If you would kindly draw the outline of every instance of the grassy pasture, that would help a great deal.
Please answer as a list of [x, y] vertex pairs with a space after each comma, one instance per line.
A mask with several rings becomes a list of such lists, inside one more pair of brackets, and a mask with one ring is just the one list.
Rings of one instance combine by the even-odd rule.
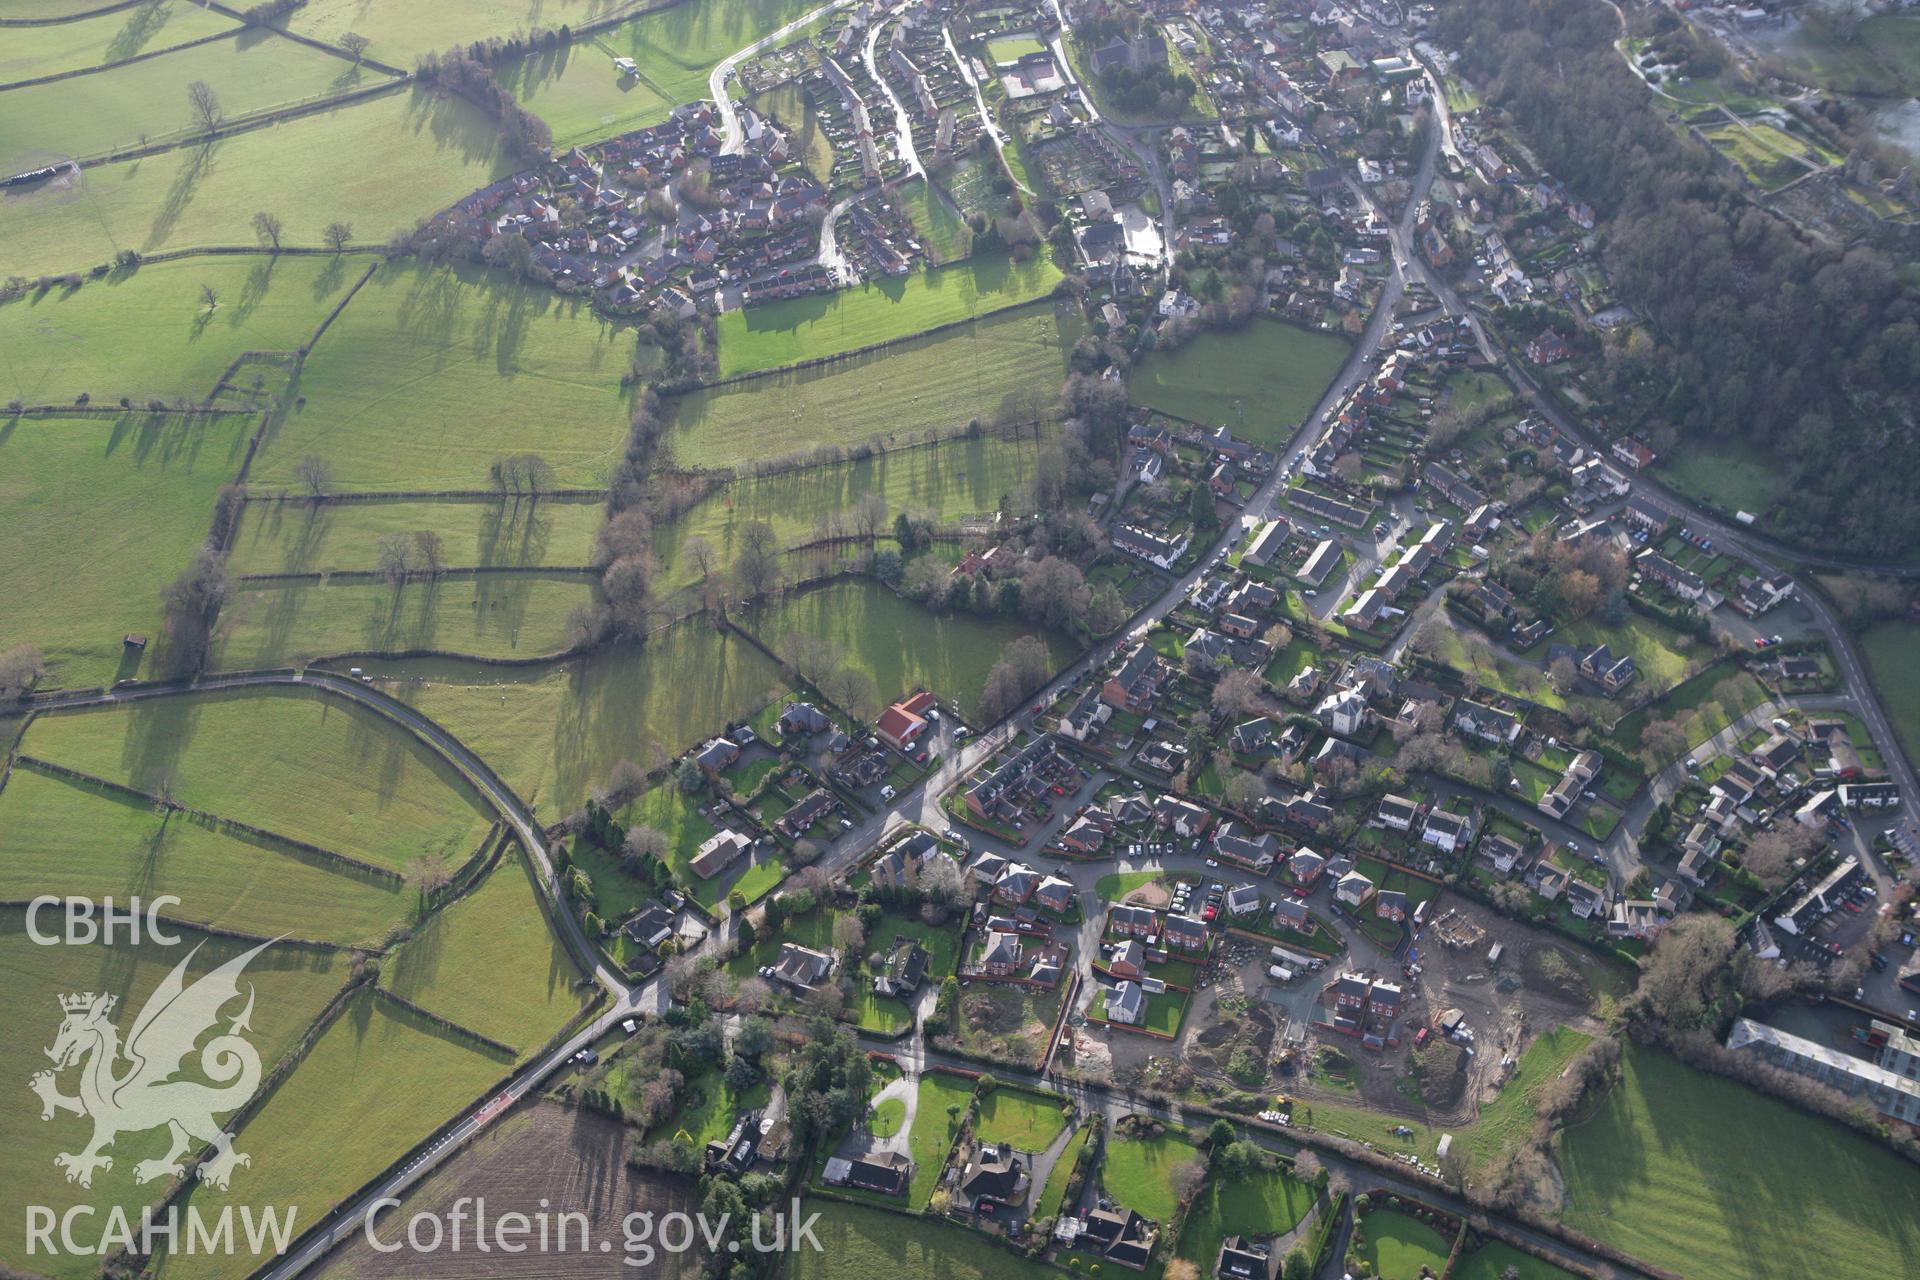
[[1145, 1139], [1132, 1138], [1116, 1132], [1109, 1134], [1100, 1174], [1101, 1186], [1116, 1203], [1164, 1224], [1172, 1220], [1178, 1204], [1171, 1183], [1173, 1170], [1198, 1155], [1196, 1147], [1184, 1137], [1172, 1132]]
[[[254, 1156], [253, 1165], [237, 1174], [226, 1193], [197, 1182], [182, 1200], [205, 1214], [217, 1214], [223, 1205], [300, 1206], [300, 1221], [311, 1223], [504, 1076], [510, 1064], [471, 1048], [430, 1022], [362, 993], [326, 1028], [305, 1059], [236, 1135], [236, 1148]], [[164, 1261], [159, 1273], [205, 1280], [237, 1280], [265, 1261], [237, 1247], [233, 1254]]]
[[437, 650], [482, 658], [533, 657], [557, 653], [566, 647], [565, 620], [573, 606], [592, 600], [598, 588], [591, 576], [532, 573], [489, 574], [413, 582], [397, 589], [378, 579], [258, 582], [236, 589], [223, 609], [213, 662], [220, 669], [239, 670], [298, 664], [331, 655], [366, 652], [397, 653]]
[[1312, 1187], [1283, 1170], [1254, 1172], [1231, 1180], [1215, 1175], [1197, 1195], [1179, 1236], [1178, 1254], [1208, 1268], [1218, 1256], [1221, 1241], [1228, 1235], [1241, 1234], [1256, 1238], [1289, 1232], [1307, 1215], [1316, 1196]]
[[1861, 642], [1876, 688], [1887, 704], [1895, 731], [1910, 755], [1920, 748], [1920, 629], [1908, 623], [1891, 622], [1873, 625], [1864, 633]]
[[1728, 510], [1744, 510], [1762, 515], [1771, 509], [1780, 496], [1784, 483], [1779, 464], [1762, 450], [1737, 440], [1687, 442], [1659, 461], [1658, 470], [1663, 480], [1684, 495], [1709, 501]]
[[842, 648], [848, 665], [871, 676], [881, 699], [890, 700], [920, 685], [967, 712], [977, 704], [988, 672], [1005, 647], [1020, 635], [1037, 634], [1047, 643], [1057, 667], [1069, 656], [1065, 643], [1015, 619], [985, 619], [969, 615], [936, 615], [866, 580], [852, 580], [789, 595], [742, 618], [740, 623], [777, 652], [790, 633], [824, 637]]
[[1725, 1080], [1706, 1076], [1657, 1051], [1628, 1049], [1622, 1077], [1591, 1118], [1574, 1125], [1559, 1142], [1558, 1159], [1567, 1190], [1564, 1221], [1637, 1256], [1706, 1280], [1785, 1280], [1817, 1273], [1838, 1280], [1859, 1280], [1920, 1271], [1920, 1221], [1911, 1213], [1920, 1175], [1894, 1154], [1834, 1124]]
[[385, 966], [380, 980], [387, 989], [430, 1011], [531, 1054], [579, 1009], [582, 1000], [575, 984], [581, 975], [566, 946], [550, 927], [537, 899], [529, 868], [516, 846], [494, 867], [480, 887], [435, 915]]
[[[115, 1140], [112, 1170], [97, 1172], [91, 1190], [67, 1182], [53, 1162], [56, 1153], [81, 1150], [91, 1127], [84, 1120], [66, 1115], [52, 1122], [41, 1122], [39, 1108], [24, 1084], [36, 1072], [50, 1067], [43, 1049], [52, 1044], [62, 1014], [56, 998], [61, 993], [92, 991], [114, 994], [118, 1000], [113, 1020], [124, 1030], [130, 1025], [161, 979], [195, 947], [189, 981], [249, 948], [250, 944], [180, 931], [181, 945], [36, 946], [25, 932], [24, 911], [12, 908], [0, 913], [0, 1009], [12, 1034], [0, 1038], [0, 1070], [17, 1083], [21, 1095], [0, 1111], [0, 1136], [9, 1154], [0, 1164], [0, 1194], [8, 1203], [46, 1205], [58, 1215], [77, 1205], [93, 1205], [103, 1217], [113, 1205], [132, 1213], [157, 1199], [165, 1184], [133, 1182], [138, 1161], [163, 1155], [169, 1145], [164, 1131], [129, 1132]], [[348, 976], [345, 957], [283, 945], [271, 948], [250, 963], [243, 980], [257, 991], [249, 1038], [265, 1064], [278, 1062]], [[93, 1280], [99, 1273], [99, 1258], [26, 1252], [26, 1215], [17, 1212], [0, 1217], [0, 1262], [15, 1271], [54, 1276], [57, 1280]], [[74, 1091], [74, 1072], [63, 1073], [63, 1092]], [[236, 1172], [236, 1187], [244, 1184], [253, 1167]]]
[[[1079, 322], [1044, 302], [987, 317], [973, 323], [822, 366], [773, 374], [676, 397], [670, 435], [678, 462], [685, 466], [725, 466], [807, 450], [824, 443], [847, 445], [933, 428], [955, 430], [974, 418], [988, 419], [1008, 409], [1019, 421], [1052, 414], [1069, 350], [1079, 336]], [[735, 312], [720, 321], [724, 329]]]
[[114, 163], [0, 197], [0, 242], [8, 245], [8, 269], [24, 275], [87, 269], [126, 248], [149, 254], [165, 249], [257, 243], [250, 219], [257, 210], [274, 209], [285, 219], [284, 244], [319, 247], [324, 227], [337, 219], [353, 225], [356, 243], [382, 244], [393, 233], [512, 170], [492, 121], [468, 103], [419, 91], [401, 91], [145, 158]]
[[64, 766], [146, 790], [168, 778], [179, 803], [396, 869], [422, 854], [439, 854], [456, 866], [473, 853], [493, 816], [461, 776], [412, 736], [365, 710], [310, 691], [289, 689], [181, 695], [120, 708], [40, 716], [24, 738], [22, 750]]
[[[364, 269], [356, 258], [254, 256], [202, 258], [149, 263], [130, 273], [116, 272], [75, 289], [57, 288], [0, 305], [0, 395], [29, 404], [63, 404], [86, 392], [96, 404], [110, 404], [127, 395], [139, 406], [154, 398], [204, 400], [233, 359], [246, 351], [291, 351], [308, 341], [331, 307]], [[201, 286], [215, 288], [222, 302], [210, 314], [202, 306]]]
[[302, 502], [252, 502], [246, 507], [229, 554], [229, 570], [240, 575], [376, 569], [379, 562], [379, 542], [385, 536], [431, 529], [440, 535], [444, 559], [450, 567], [525, 568], [585, 566], [591, 560], [595, 533], [604, 520], [603, 504], [597, 499], [499, 499], [378, 500], [313, 505]]
[[394, 680], [383, 687], [455, 733], [490, 764], [547, 821], [564, 816], [624, 757], [645, 764], [648, 743], [658, 741], [669, 753], [679, 751], [758, 708], [785, 687], [777, 667], [741, 639], [722, 636], [704, 622], [692, 619], [655, 634], [643, 645], [620, 644], [572, 661], [515, 668], [437, 659], [379, 663], [376, 673]]
[[142, 656], [122, 647], [126, 633], [147, 634], [153, 651], [162, 646], [160, 591], [187, 564], [208, 533], [216, 492], [237, 473], [249, 424], [246, 418], [199, 419], [127, 413], [114, 417], [12, 419], [0, 423], [0, 540], [9, 550], [0, 570], [0, 648], [31, 642], [44, 652], [51, 668], [50, 685], [85, 686], [135, 674]]
[[1025, 264], [1014, 262], [1008, 255], [995, 255], [825, 294], [782, 300], [727, 313], [719, 319], [721, 376], [730, 376], [769, 369], [905, 338], [933, 328], [1047, 296], [1063, 274], [1045, 252]]
[[350, 31], [369, 37], [368, 55], [394, 65], [409, 66], [417, 55], [442, 50], [453, 44], [528, 33], [532, 26], [553, 30], [564, 24], [574, 26], [641, 6], [636, 0], [513, 0], [403, 0], [402, 4], [375, 0], [311, 0], [283, 22], [288, 30], [332, 43]]
[[384, 267], [358, 294], [314, 350], [298, 386], [307, 401], [269, 430], [249, 479], [257, 486], [293, 485], [296, 464], [315, 454], [330, 462], [341, 491], [485, 489], [490, 465], [503, 455], [535, 451], [552, 467], [557, 488], [603, 484], [628, 432], [627, 396], [619, 384], [634, 351], [631, 336], [594, 316], [588, 304], [471, 268], [434, 268], [407, 263]]
[[[500, 74], [501, 83], [551, 126], [556, 145], [565, 146], [612, 136], [664, 120], [675, 104], [708, 98], [710, 69], [727, 56], [819, 6], [816, 0], [682, 0], [570, 45], [531, 54]], [[613, 57], [631, 57], [639, 67], [638, 76], [623, 77], [612, 66]]]
[[1203, 333], [1171, 353], [1155, 353], [1142, 363], [1132, 382], [1133, 402], [1210, 427], [1230, 426], [1237, 435], [1271, 448], [1281, 445], [1312, 410], [1347, 358], [1352, 346], [1343, 336], [1306, 330], [1263, 317], [1229, 333]]
[[1029, 1260], [1008, 1249], [981, 1245], [970, 1230], [929, 1218], [907, 1218], [883, 1209], [839, 1202], [819, 1202], [820, 1216], [814, 1230], [822, 1249], [805, 1248], [794, 1254], [787, 1273], [797, 1280], [867, 1280], [884, 1275], [929, 1275], [945, 1280], [1039, 1280], [1059, 1273], [1041, 1262]]
[[255, 35], [209, 42], [126, 65], [0, 92], [0, 167], [11, 173], [62, 157], [89, 157], [137, 145], [142, 138], [185, 138], [201, 131], [187, 92], [188, 84], [201, 81], [214, 91], [227, 119], [236, 119], [281, 105], [354, 89], [389, 78], [383, 74], [278, 35]]
[[[172, 48], [186, 42], [240, 29], [237, 23], [190, 0], [149, 0], [135, 8], [47, 26], [8, 28], [0, 57], [0, 84], [104, 64]], [[75, 11], [101, 7], [96, 3], [75, 1]], [[34, 11], [43, 11], [50, 6], [35, 4]]]
[[656, 550], [665, 569], [662, 581], [670, 589], [698, 582], [698, 566], [677, 556], [688, 537], [701, 536], [725, 563], [734, 558], [736, 537], [746, 524], [760, 520], [772, 526], [783, 546], [795, 546], [816, 536], [822, 522], [835, 513], [849, 512], [861, 496], [872, 491], [885, 497], [890, 515], [901, 510], [925, 511], [943, 523], [969, 514], [996, 512], [1005, 496], [1019, 508], [1038, 451], [1031, 435], [1013, 440], [991, 437], [947, 440], [935, 445], [878, 453], [868, 458], [761, 477], [743, 477], [712, 493], [676, 520], [656, 529]]
[[185, 816], [165, 817], [142, 803], [17, 766], [0, 797], [0, 848], [13, 851], [0, 860], [0, 899], [23, 901], [43, 893], [120, 901], [171, 893], [181, 901], [167, 910], [167, 918], [264, 937], [290, 936], [345, 943], [377, 944], [406, 919], [412, 903], [399, 884], [372, 878], [273, 843], [226, 832]]

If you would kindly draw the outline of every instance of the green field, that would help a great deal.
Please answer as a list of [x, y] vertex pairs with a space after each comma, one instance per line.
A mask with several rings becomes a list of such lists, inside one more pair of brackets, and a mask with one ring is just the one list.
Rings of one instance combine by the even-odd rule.
[[382, 244], [396, 232], [510, 171], [492, 121], [461, 100], [402, 90], [368, 100], [146, 158], [100, 166], [0, 202], [0, 240], [9, 245], [8, 269], [25, 275], [86, 269], [125, 248], [144, 253], [189, 247], [257, 244], [251, 216], [264, 209], [284, 218], [284, 244], [319, 247], [324, 227], [337, 220], [352, 224], [358, 244]]
[[160, 590], [188, 565], [210, 528], [215, 495], [237, 473], [249, 424], [242, 416], [209, 419], [127, 413], [117, 417], [29, 418], [0, 422], [0, 537], [10, 552], [0, 566], [0, 649], [31, 642], [42, 650], [51, 666], [49, 685], [83, 687], [133, 675], [143, 656], [122, 646], [129, 632], [150, 636], [149, 654], [162, 647]]
[[936, 266], [966, 259], [971, 254], [973, 234], [958, 210], [922, 178], [897, 189], [895, 196], [912, 222], [921, 241]]
[[1630, 613], [1624, 622], [1615, 625], [1593, 620], [1565, 623], [1554, 630], [1551, 643], [1572, 645], [1586, 652], [1604, 643], [1618, 656], [1632, 656], [1641, 676], [1634, 688], [1635, 696], [1644, 697], [1673, 688], [1687, 678], [1693, 665], [1687, 653], [1710, 656], [1704, 645], [1697, 646], [1690, 640], [1647, 617]]
[[435, 915], [383, 970], [381, 983], [396, 994], [436, 1014], [531, 1054], [580, 1008], [579, 971], [536, 900], [531, 871], [515, 845], [476, 890]]
[[671, 439], [679, 465], [718, 467], [809, 450], [819, 445], [895, 440], [932, 428], [951, 433], [976, 418], [987, 420], [1003, 413], [1019, 422], [1053, 415], [1069, 351], [1081, 332], [1078, 319], [1045, 303], [1020, 308], [934, 335], [813, 368], [773, 374], [677, 397]]
[[1035, 1152], [1046, 1150], [1066, 1126], [1068, 1117], [1063, 1099], [1002, 1085], [983, 1097], [975, 1136], [981, 1141], [991, 1143], [1007, 1143], [1020, 1150]]
[[914, 1123], [910, 1136], [910, 1148], [914, 1166], [908, 1200], [910, 1206], [916, 1209], [924, 1208], [936, 1187], [958, 1131], [958, 1124], [947, 1116], [947, 1107], [958, 1104], [963, 1114], [973, 1095], [973, 1082], [962, 1077], [931, 1071], [922, 1074], [918, 1082]]
[[1047, 296], [1063, 274], [1044, 252], [1023, 265], [1002, 254], [837, 291], [784, 300], [725, 313], [719, 320], [721, 376], [731, 376], [774, 368], [906, 338], [929, 329]]
[[1830, 30], [1803, 23], [1796, 25], [1791, 36], [1773, 45], [1771, 53], [1797, 75], [1846, 93], [1907, 98], [1920, 93], [1920, 22], [1911, 14], [1882, 13], [1861, 18], [1853, 38], [1842, 43]]
[[1760, 449], [1736, 440], [1689, 440], [1660, 460], [1656, 467], [1662, 480], [1681, 494], [1705, 500], [1727, 511], [1743, 510], [1759, 515], [1771, 510], [1786, 485], [1780, 464]]
[[1170, 1222], [1178, 1206], [1171, 1184], [1174, 1169], [1199, 1155], [1197, 1149], [1183, 1137], [1171, 1132], [1150, 1139], [1136, 1139], [1114, 1132], [1108, 1136], [1099, 1177], [1103, 1189], [1116, 1203], [1163, 1224]]
[[527, 33], [534, 25], [551, 31], [563, 25], [576, 26], [638, 5], [636, 0], [540, 0], [536, 5], [524, 0], [406, 0], [402, 3], [379, 3], [374, 0], [309, 0], [282, 24], [293, 32], [333, 43], [349, 32], [365, 35], [371, 42], [366, 54], [393, 65], [410, 66], [417, 55], [443, 50], [451, 45]]
[[[969, 614], [939, 615], [921, 608], [864, 578], [791, 594], [740, 618], [741, 624], [777, 652], [790, 633], [824, 637], [840, 647], [850, 666], [871, 676], [881, 699], [889, 701], [918, 686], [932, 689], [943, 701], [957, 704], [964, 714], [978, 702], [989, 669], [1012, 640], [1036, 630], [1013, 619], [984, 619]], [[1067, 660], [1068, 648], [1060, 639], [1044, 635], [1057, 666]]]
[[493, 816], [457, 771], [407, 733], [368, 711], [307, 690], [251, 690], [166, 697], [121, 708], [40, 716], [23, 739], [22, 750], [55, 763], [148, 791], [168, 782], [179, 803], [396, 870], [421, 855], [439, 855], [456, 867], [475, 851]]
[[1209, 427], [1230, 426], [1236, 435], [1273, 449], [1281, 445], [1313, 409], [1345, 361], [1352, 346], [1343, 336], [1302, 329], [1264, 317], [1229, 333], [1203, 333], [1170, 354], [1155, 353], [1142, 362], [1131, 383], [1133, 402]]
[[[301, 1222], [310, 1224], [503, 1078], [511, 1064], [475, 1050], [431, 1022], [362, 993], [331, 1023], [296, 1070], [239, 1131], [235, 1147], [253, 1156], [253, 1164], [235, 1175], [230, 1191], [220, 1193], [199, 1182], [181, 1199], [206, 1214], [217, 1214], [222, 1205], [299, 1206]], [[264, 1261], [238, 1248], [233, 1255], [195, 1257], [163, 1265], [160, 1272], [209, 1280], [238, 1280]]]
[[1834, 1124], [1725, 1080], [1698, 1073], [1659, 1052], [1629, 1048], [1623, 1061], [1624, 1075], [1591, 1118], [1574, 1125], [1560, 1141], [1558, 1159], [1568, 1196], [1563, 1220], [1638, 1257], [1708, 1280], [1785, 1280], [1816, 1274], [1835, 1280], [1869, 1280], [1920, 1272], [1920, 1220], [1910, 1210], [1920, 1192], [1920, 1173], [1891, 1152]]
[[1473, 1252], [1462, 1255], [1450, 1273], [1450, 1280], [1501, 1280], [1508, 1268], [1517, 1270], [1521, 1280], [1573, 1280], [1573, 1274], [1497, 1240], [1489, 1242]]
[[594, 600], [598, 588], [592, 576], [529, 572], [418, 580], [397, 588], [377, 579], [259, 582], [237, 587], [224, 607], [212, 664], [219, 669], [240, 670], [303, 664], [318, 658], [345, 653], [416, 653], [429, 650], [485, 658], [529, 658], [555, 654], [567, 648], [565, 621], [574, 606]]
[[1679, 722], [1690, 746], [1696, 746], [1718, 733], [1745, 712], [1767, 700], [1768, 692], [1751, 674], [1723, 665], [1706, 668], [1659, 699], [1627, 715], [1615, 726], [1613, 740], [1623, 747], [1638, 751], [1645, 726], [1654, 719], [1672, 719]]
[[1493, 1099], [1481, 1105], [1477, 1119], [1467, 1134], [1456, 1133], [1455, 1149], [1461, 1149], [1474, 1166], [1516, 1148], [1531, 1132], [1536, 1116], [1534, 1096], [1539, 1086], [1558, 1076], [1573, 1056], [1588, 1044], [1593, 1037], [1563, 1025], [1544, 1032], [1523, 1052], [1515, 1071]]
[[196, 121], [187, 85], [200, 81], [213, 90], [227, 119], [236, 119], [285, 104], [321, 98], [389, 79], [383, 74], [278, 35], [208, 42], [122, 66], [0, 92], [0, 168], [11, 173], [58, 158], [96, 156], [139, 145], [142, 139], [187, 139], [205, 131]]
[[268, 432], [249, 478], [257, 488], [295, 485], [295, 466], [314, 454], [331, 464], [335, 486], [346, 491], [486, 489], [491, 465], [503, 455], [534, 451], [552, 468], [551, 488], [602, 485], [627, 435], [627, 396], [619, 384], [633, 356], [632, 336], [595, 316], [586, 302], [468, 268], [427, 268], [408, 263], [385, 267], [362, 289], [315, 349], [299, 384], [306, 402]]
[[233, 538], [227, 565], [235, 575], [377, 569], [380, 541], [383, 537], [431, 529], [440, 536], [444, 563], [450, 567], [520, 568], [585, 566], [591, 561], [595, 534], [604, 520], [604, 505], [597, 499], [503, 499], [373, 500], [315, 505], [300, 501], [249, 503]]
[[1451, 1241], [1426, 1223], [1404, 1213], [1390, 1209], [1378, 1209], [1367, 1213], [1356, 1222], [1356, 1235], [1364, 1235], [1363, 1241], [1357, 1239], [1352, 1251], [1372, 1266], [1372, 1275], [1384, 1280], [1418, 1280], [1429, 1269], [1435, 1276], [1442, 1272], [1451, 1249]]
[[672, 589], [698, 582], [698, 565], [676, 554], [687, 538], [698, 535], [708, 543], [723, 564], [734, 558], [736, 533], [748, 523], [759, 521], [772, 525], [782, 546], [796, 546], [820, 536], [825, 521], [837, 513], [850, 513], [863, 494], [878, 493], [887, 501], [889, 530], [893, 515], [904, 510], [924, 513], [945, 524], [963, 516], [998, 512], [1004, 499], [1020, 512], [1038, 449], [1031, 433], [1015, 438], [950, 439], [934, 445], [881, 452], [864, 459], [735, 480], [706, 497], [677, 520], [656, 529], [656, 551], [665, 570], [663, 584]]
[[801, 1207], [804, 1218], [816, 1207], [821, 1211], [813, 1232], [822, 1247], [817, 1251], [809, 1247], [794, 1253], [786, 1274], [794, 1280], [870, 1280], [882, 1276], [928, 1276], [943, 1280], [1040, 1280], [1060, 1273], [1041, 1262], [1027, 1260], [1010, 1249], [985, 1244], [968, 1229], [929, 1218], [908, 1218], [883, 1209], [832, 1201], [817, 1201]]
[[[47, 26], [8, 28], [0, 55], [0, 83], [9, 83], [108, 63], [169, 49], [193, 40], [239, 30], [237, 23], [190, 0], [150, 0], [131, 9]], [[104, 7], [98, 0], [74, 0], [74, 10], [81, 11]], [[43, 13], [49, 6], [35, 4], [35, 13]]]
[[225, 831], [184, 814], [166, 817], [138, 800], [62, 780], [20, 765], [0, 793], [0, 848], [15, 851], [0, 861], [0, 899], [22, 902], [44, 893], [98, 900], [173, 895], [181, 900], [166, 910], [167, 918], [250, 935], [378, 945], [407, 918], [413, 902], [398, 882], [379, 879], [273, 842]]
[[[564, 147], [634, 130], [665, 119], [673, 106], [709, 97], [708, 76], [715, 63], [817, 7], [819, 0], [682, 0], [570, 45], [533, 54], [499, 73], [500, 83], [551, 126], [556, 145]], [[631, 57], [639, 67], [639, 75], [625, 78], [612, 67], [613, 57]], [[542, 24], [556, 21], [543, 15]]]
[[[0, 398], [38, 405], [67, 403], [85, 392], [97, 404], [112, 404], [124, 395], [141, 407], [153, 398], [204, 400], [233, 359], [246, 351], [291, 351], [308, 341], [329, 310], [365, 268], [358, 258], [269, 256], [190, 259], [150, 263], [130, 273], [115, 273], [75, 289], [57, 288], [0, 305]], [[214, 287], [221, 301], [211, 313], [203, 307], [202, 285]]]
[[447, 727], [482, 757], [548, 822], [564, 816], [624, 758], [644, 764], [652, 741], [672, 755], [757, 709], [785, 687], [779, 668], [742, 640], [723, 636], [702, 620], [689, 620], [654, 635], [643, 645], [620, 644], [570, 662], [511, 667], [443, 660], [381, 662], [376, 673], [392, 679], [382, 687]]
[[771, 118], [788, 130], [798, 158], [809, 174], [824, 186], [831, 185], [835, 159], [833, 144], [819, 117], [812, 111], [798, 82], [791, 82], [753, 95], [748, 101], [755, 110]]
[[[1920, 755], [1920, 628], [1908, 623], [1888, 622], [1871, 626], [1861, 638], [1860, 643], [1872, 674], [1874, 685], [1886, 705], [1894, 729], [1910, 758]], [[1856, 745], [1866, 745], [1857, 738]]]
[[1230, 1180], [1222, 1176], [1212, 1177], [1196, 1197], [1180, 1233], [1178, 1254], [1209, 1268], [1218, 1255], [1224, 1237], [1235, 1234], [1258, 1238], [1290, 1232], [1309, 1212], [1317, 1195], [1312, 1187], [1283, 1170], [1253, 1172]]
[[1010, 66], [1025, 56], [1046, 51], [1046, 47], [1039, 39], [1030, 34], [995, 37], [986, 43], [988, 56], [996, 66]]
[[[0, 1194], [12, 1205], [44, 1204], [60, 1215], [76, 1205], [93, 1206], [99, 1222], [113, 1205], [132, 1213], [159, 1198], [165, 1183], [134, 1184], [135, 1164], [164, 1154], [169, 1143], [164, 1131], [127, 1132], [113, 1144], [114, 1168], [96, 1174], [91, 1190], [68, 1182], [53, 1162], [56, 1153], [80, 1151], [91, 1128], [73, 1115], [45, 1123], [24, 1082], [50, 1064], [43, 1050], [52, 1044], [61, 1021], [60, 994], [92, 991], [116, 995], [115, 1024], [128, 1029], [161, 979], [198, 943], [188, 981], [231, 959], [251, 944], [180, 932], [181, 946], [39, 946], [28, 939], [22, 910], [0, 911], [0, 1008], [12, 1033], [0, 1038], [0, 1070], [18, 1083], [19, 1097], [0, 1111], [0, 1134], [9, 1155], [0, 1165]], [[284, 1056], [347, 978], [346, 959], [282, 944], [252, 960], [243, 979], [257, 991], [249, 1041], [269, 1066]], [[92, 1280], [100, 1274], [98, 1257], [26, 1255], [25, 1214], [11, 1213], [0, 1219], [0, 1262], [13, 1271], [53, 1276], [60, 1280]], [[255, 1147], [256, 1165], [236, 1173], [235, 1186], [245, 1189], [247, 1176], [263, 1166]], [[74, 1091], [74, 1072], [63, 1072], [62, 1091]]]

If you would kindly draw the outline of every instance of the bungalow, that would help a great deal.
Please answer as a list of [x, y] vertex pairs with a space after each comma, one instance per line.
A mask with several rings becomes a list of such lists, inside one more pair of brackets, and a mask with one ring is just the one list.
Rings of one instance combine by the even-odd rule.
[[710, 879], [724, 870], [751, 848], [753, 841], [741, 832], [725, 829], [717, 832], [699, 845], [689, 864], [690, 869], [701, 879]]
[[1018, 1203], [1023, 1200], [1028, 1184], [1028, 1176], [1021, 1157], [1010, 1148], [983, 1144], [976, 1151], [963, 1170], [959, 1185], [968, 1202], [977, 1208]]
[[1436, 809], [1429, 813], [1422, 831], [1422, 843], [1432, 845], [1447, 853], [1452, 853], [1466, 844], [1470, 839], [1473, 829], [1472, 816], [1458, 815]]
[[910, 1158], [898, 1152], [874, 1152], [852, 1158], [834, 1157], [828, 1159], [823, 1172], [824, 1180], [830, 1185], [845, 1186], [882, 1195], [903, 1196], [907, 1192], [913, 1167]]
[[1156, 1232], [1154, 1223], [1133, 1210], [1108, 1210], [1096, 1208], [1087, 1212], [1082, 1227], [1082, 1232], [1093, 1247], [1099, 1248], [1107, 1259], [1137, 1271], [1145, 1269], [1150, 1259]]
[[1216, 1259], [1214, 1274], [1217, 1280], [1272, 1280], [1275, 1271], [1270, 1243], [1252, 1241], [1240, 1235], [1229, 1235], [1222, 1240]]
[[1333, 540], [1327, 539], [1320, 542], [1309, 555], [1295, 576], [1310, 587], [1319, 588], [1341, 561], [1341, 550]]
[[833, 958], [829, 953], [793, 943], [783, 943], [779, 956], [767, 976], [801, 990], [809, 990], [825, 979], [833, 971]]
[[1285, 547], [1290, 531], [1290, 522], [1283, 517], [1265, 524], [1242, 555], [1242, 562], [1264, 567]]

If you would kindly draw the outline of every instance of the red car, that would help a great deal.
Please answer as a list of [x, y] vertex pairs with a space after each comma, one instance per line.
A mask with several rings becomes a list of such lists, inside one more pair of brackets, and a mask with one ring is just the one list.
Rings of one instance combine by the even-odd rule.
[[1213, 905], [1209, 905], [1204, 909], [1203, 916], [1203, 920], [1207, 922], [1212, 922], [1216, 917], [1219, 909]]

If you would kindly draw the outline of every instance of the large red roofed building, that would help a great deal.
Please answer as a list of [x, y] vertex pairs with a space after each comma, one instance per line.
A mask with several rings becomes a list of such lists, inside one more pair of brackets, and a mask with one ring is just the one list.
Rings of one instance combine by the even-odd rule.
[[928, 727], [927, 712], [933, 709], [936, 699], [928, 691], [922, 691], [892, 704], [881, 714], [877, 723], [878, 736], [896, 749], [908, 751]]

